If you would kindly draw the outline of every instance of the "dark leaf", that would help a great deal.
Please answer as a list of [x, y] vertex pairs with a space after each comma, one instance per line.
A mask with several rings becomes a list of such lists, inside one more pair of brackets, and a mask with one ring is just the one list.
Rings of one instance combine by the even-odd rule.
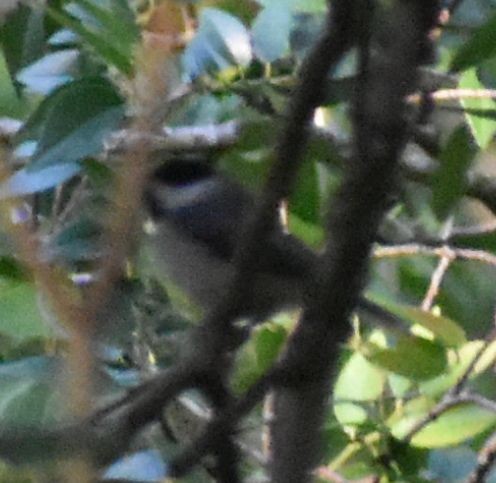
[[25, 5], [20, 4], [18, 8], [9, 16], [0, 30], [2, 42], [2, 46], [12, 79], [15, 79], [17, 72], [22, 68], [33, 62], [43, 54], [44, 37], [45, 33], [43, 24], [44, 16], [44, 11], [40, 8], [31, 8]]
[[448, 141], [440, 156], [440, 167], [433, 180], [433, 184], [432, 188], [433, 192], [433, 208], [438, 217], [442, 219], [447, 217], [456, 203], [460, 200], [464, 192], [466, 184], [466, 173], [470, 166], [477, 152], [477, 148], [469, 131], [466, 126], [461, 126], [453, 132]]
[[[93, 25], [89, 22], [82, 22], [62, 10], [57, 10], [53, 8], [47, 7], [47, 11], [50, 16], [61, 25], [71, 30], [78, 35], [106, 62], [114, 66], [124, 73], [128, 75], [132, 73], [132, 57], [128, 34], [136, 30], [131, 25], [127, 25], [128, 29], [127, 33], [121, 35], [120, 27], [115, 27], [115, 23], [123, 20], [114, 14], [107, 24], [102, 25], [100, 29], [95, 29]], [[106, 12], [95, 4], [91, 4], [99, 12], [103, 11], [105, 16], [112, 15]], [[116, 34], [115, 30], [119, 30]]]
[[7, 256], [0, 256], [0, 277], [6, 278], [15, 281], [26, 281], [28, 277], [26, 272], [24, 269], [15, 258]]
[[483, 25], [477, 29], [470, 39], [459, 48], [451, 62], [450, 68], [454, 71], [461, 71], [471, 67], [476, 66], [483, 61], [492, 57], [496, 54], [496, 15], [494, 15]]
[[110, 83], [102, 78], [86, 78], [63, 86], [52, 93], [50, 101], [44, 101], [50, 104], [50, 108], [46, 114], [40, 139], [29, 169], [40, 169], [55, 164], [72, 163], [81, 159], [98, 153], [102, 148], [104, 139], [121, 121], [123, 114], [122, 100]]

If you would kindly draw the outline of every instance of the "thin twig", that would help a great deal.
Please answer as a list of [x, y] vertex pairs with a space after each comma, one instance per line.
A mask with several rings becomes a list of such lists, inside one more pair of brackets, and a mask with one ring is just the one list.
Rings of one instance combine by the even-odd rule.
[[496, 433], [493, 434], [486, 442], [483, 448], [479, 452], [477, 460], [477, 465], [467, 479], [465, 483], [485, 483], [496, 461]]
[[469, 403], [475, 404], [489, 411], [496, 413], [496, 402], [495, 402], [477, 394], [466, 392], [461, 392], [455, 395], [451, 395], [448, 391], [442, 400], [431, 409], [427, 415], [416, 422], [403, 437], [402, 441], [409, 443], [413, 437], [428, 425], [438, 419], [443, 414], [454, 407]]
[[[415, 434], [416, 434], [428, 424], [438, 418], [444, 412], [454, 406], [468, 402], [472, 402], [491, 411], [496, 412], [496, 402], [487, 399], [479, 395], [464, 390], [469, 379], [479, 362], [490, 345], [496, 339], [496, 330], [491, 330], [484, 343], [476, 353], [459, 378], [456, 384], [445, 394], [441, 400], [425, 417], [420, 420], [412, 427], [404, 438], [405, 442], [409, 442]], [[496, 319], [496, 312], [494, 318]]]
[[414, 243], [410, 243], [400, 245], [375, 247], [373, 257], [378, 259], [387, 258], [394, 258], [407, 256], [424, 255], [435, 256], [441, 258], [446, 255], [447, 248], [452, 256], [456, 258], [480, 262], [490, 265], [496, 266], [496, 256], [488, 252], [481, 250], [450, 247], [436, 247]]
[[431, 277], [429, 287], [423, 300], [421, 306], [422, 310], [426, 311], [430, 310], [439, 292], [442, 281], [451, 263], [455, 259], [455, 255], [450, 251], [448, 247], [443, 247], [445, 250], [445, 254], [440, 257], [438, 264]]
[[[440, 89], [429, 93], [430, 98], [436, 101], [449, 101], [463, 99], [496, 99], [496, 90], [492, 89], [466, 89], [458, 88], [456, 89]], [[408, 102], [416, 104], [422, 102], [422, 94], [413, 94], [407, 97]]]
[[464, 389], [477, 364], [478, 364], [485, 352], [494, 340], [496, 333], [492, 331], [491, 335], [485, 340], [483, 344], [474, 356], [467, 367], [463, 373], [459, 378], [456, 384], [450, 389], [449, 393], [451, 396], [455, 396], [461, 393]]

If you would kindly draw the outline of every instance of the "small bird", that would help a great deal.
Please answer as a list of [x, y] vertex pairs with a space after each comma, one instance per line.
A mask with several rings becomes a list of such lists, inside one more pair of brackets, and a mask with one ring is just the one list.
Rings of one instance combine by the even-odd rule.
[[[154, 170], [145, 193], [145, 205], [154, 224], [151, 245], [155, 254], [153, 262], [170, 280], [187, 294], [193, 302], [208, 312], [225, 297], [235, 276], [233, 257], [246, 223], [255, 208], [255, 197], [237, 182], [219, 173], [208, 162], [193, 160], [173, 160]], [[253, 322], [259, 322], [280, 311], [296, 308], [302, 305], [308, 283], [318, 263], [318, 255], [293, 236], [286, 233], [280, 223], [275, 223], [267, 238], [263, 251], [253, 267], [253, 289], [239, 308], [239, 318], [246, 318]]]

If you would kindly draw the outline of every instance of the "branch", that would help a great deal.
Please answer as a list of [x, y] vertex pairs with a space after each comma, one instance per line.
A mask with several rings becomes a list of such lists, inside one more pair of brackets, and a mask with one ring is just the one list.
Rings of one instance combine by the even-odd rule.
[[[235, 254], [234, 261], [236, 275], [233, 285], [219, 305], [209, 314], [199, 330], [200, 337], [198, 341], [204, 356], [203, 361], [209, 374], [223, 382], [230, 369], [230, 357], [228, 352], [233, 346], [235, 334], [231, 322], [237, 315], [238, 309], [253, 288], [253, 274], [252, 267], [259, 256], [265, 249], [265, 240], [271, 229], [280, 201], [289, 195], [297, 177], [298, 169], [302, 162], [302, 156], [309, 134], [307, 127], [310, 123], [313, 111], [323, 99], [325, 78], [331, 66], [335, 65], [349, 47], [349, 32], [341, 30], [347, 23], [346, 15], [349, 9], [339, 4], [333, 5], [333, 18], [329, 25], [337, 28], [331, 35], [328, 30], [308, 55], [302, 67], [301, 80], [291, 100], [282, 135], [277, 148], [277, 159], [271, 168], [261, 201], [252, 219], [248, 222], [246, 231], [243, 235]], [[218, 441], [218, 437], [230, 437], [236, 420], [220, 418], [213, 430], [213, 434], [209, 441]], [[194, 446], [191, 451], [183, 453], [183, 463], [175, 465], [183, 471], [187, 471], [200, 451]], [[340, 19], [334, 23], [334, 17]]]
[[113, 154], [132, 149], [137, 145], [141, 143], [146, 143], [150, 151], [165, 150], [173, 152], [178, 151], [189, 151], [193, 150], [198, 151], [209, 149], [219, 149], [233, 145], [239, 139], [240, 131], [240, 123], [237, 121], [229, 121], [224, 123], [198, 126], [164, 127], [160, 132], [155, 134], [145, 131], [138, 132], [134, 131], [131, 132], [127, 129], [113, 133], [106, 143], [106, 150], [108, 154]]
[[[390, 24], [392, 40], [372, 70], [368, 63], [367, 45], [362, 46], [361, 78], [355, 106], [355, 151], [341, 188], [335, 200], [329, 225], [327, 245], [322, 270], [317, 280], [313, 297], [309, 300], [302, 320], [290, 340], [282, 360], [290, 372], [293, 384], [275, 391], [275, 419], [272, 426], [274, 459], [271, 468], [272, 482], [306, 482], [319, 456], [320, 442], [319, 435], [329, 394], [331, 372], [341, 345], [348, 332], [347, 319], [356, 303], [363, 284], [373, 242], [385, 209], [387, 199], [393, 191], [397, 164], [406, 141], [405, 96], [416, 87], [418, 62], [426, 56], [430, 46], [427, 40], [428, 33], [436, 22], [438, 11], [436, 2], [426, 1], [417, 2], [399, 2], [391, 13]], [[333, 2], [333, 11], [343, 14], [333, 27], [333, 35], [342, 35], [348, 45], [360, 31], [358, 25], [366, 24], [371, 12], [367, 2], [362, 3], [363, 15], [358, 19], [349, 2]]]
[[420, 243], [408, 243], [408, 244], [385, 246], [380, 246], [374, 249], [373, 256], [378, 259], [387, 258], [393, 258], [407, 256], [423, 255], [441, 257], [439, 258], [448, 257], [459, 259], [475, 261], [494, 266], [496, 266], [496, 256], [483, 250], [458, 248], [446, 245], [442, 246], [434, 246], [424, 245]]
[[479, 453], [477, 460], [477, 465], [467, 479], [465, 483], [485, 483], [496, 461], [496, 433], [493, 433]]
[[496, 402], [479, 395], [468, 392], [464, 392], [454, 395], [450, 392], [448, 392], [439, 403], [434, 406], [425, 417], [416, 422], [402, 439], [404, 442], [409, 443], [415, 435], [428, 425], [436, 420], [445, 412], [452, 408], [463, 404], [472, 403], [490, 411], [496, 413]]
[[468, 380], [475, 368], [487, 349], [494, 340], [496, 336], [494, 329], [486, 339], [485, 343], [481, 347], [474, 356], [454, 386], [446, 393], [438, 404], [423, 418], [413, 425], [403, 439], [404, 441], [408, 442], [421, 430], [430, 423], [437, 419], [443, 413], [452, 407], [465, 403], [470, 402], [474, 403], [491, 411], [496, 412], [496, 402], [487, 399], [481, 396], [464, 390]]

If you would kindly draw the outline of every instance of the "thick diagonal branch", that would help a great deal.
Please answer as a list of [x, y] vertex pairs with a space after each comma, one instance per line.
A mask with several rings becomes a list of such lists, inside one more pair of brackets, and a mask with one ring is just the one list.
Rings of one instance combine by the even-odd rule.
[[[288, 345], [283, 361], [290, 375], [286, 388], [277, 389], [275, 400], [275, 419], [272, 426], [273, 458], [271, 465], [272, 483], [299, 483], [311, 481], [311, 471], [318, 460], [320, 445], [320, 433], [330, 392], [331, 373], [340, 347], [348, 332], [347, 320], [355, 305], [364, 282], [372, 245], [388, 199], [394, 188], [397, 165], [407, 138], [404, 97], [415, 88], [417, 80], [417, 65], [428, 56], [428, 33], [435, 24], [437, 15], [436, 1], [399, 1], [392, 9], [389, 16], [391, 40], [383, 49], [375, 64], [369, 65], [366, 45], [362, 43], [361, 79], [355, 102], [355, 151], [333, 209], [329, 224], [328, 242], [321, 274], [315, 285], [314, 297], [307, 305], [303, 318]], [[352, 33], [359, 38], [364, 37], [358, 28]], [[368, 3], [363, 1], [364, 13]], [[341, 4], [333, 2], [334, 9]]]

